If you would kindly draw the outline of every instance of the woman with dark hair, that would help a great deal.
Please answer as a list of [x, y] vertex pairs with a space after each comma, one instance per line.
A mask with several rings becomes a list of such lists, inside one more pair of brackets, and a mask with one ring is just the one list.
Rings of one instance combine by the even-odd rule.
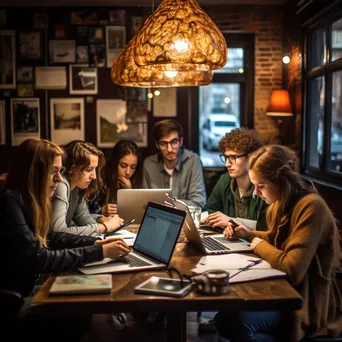
[[120, 140], [115, 145], [108, 160], [102, 170], [102, 178], [104, 184], [98, 192], [93, 192], [93, 194], [89, 196], [89, 206], [90, 212], [107, 216], [111, 216], [117, 214], [117, 193], [118, 189], [133, 189], [142, 187], [142, 162], [139, 148], [132, 140]]
[[66, 172], [58, 186], [53, 197], [53, 211], [51, 225], [54, 231], [67, 232], [78, 235], [97, 236], [104, 233], [114, 231], [122, 225], [123, 221], [117, 214], [110, 217], [98, 217], [94, 218], [89, 211], [85, 197], [87, 191], [90, 183], [95, 189], [102, 186], [101, 170], [104, 163], [104, 158], [103, 153], [92, 144], [84, 141], [75, 140], [71, 142], [64, 147], [66, 154], [65, 164]]
[[55, 232], [50, 230], [51, 205], [50, 199], [62, 178], [64, 170], [62, 166], [62, 158], [64, 151], [56, 145], [46, 140], [38, 139], [30, 139], [23, 141], [19, 146], [8, 173], [5, 190], [0, 195], [0, 220], [1, 224], [0, 235], [3, 246], [0, 250], [0, 262], [2, 271], [4, 275], [0, 280], [1, 310], [2, 314], [0, 320], [1, 330], [8, 329], [13, 340], [18, 341], [32, 338], [36, 341], [45, 341], [47, 334], [52, 341], [70, 340], [78, 341], [86, 330], [89, 323], [89, 316], [63, 318], [49, 314], [39, 315], [31, 311], [29, 307], [29, 300], [34, 291], [36, 283], [41, 273], [75, 271], [86, 263], [103, 260], [104, 256], [115, 259], [129, 252], [129, 248], [122, 239], [101, 240], [91, 237]]
[[[240, 223], [235, 229], [229, 224], [224, 233], [226, 237], [242, 237], [250, 240], [253, 251], [273, 267], [286, 273], [289, 281], [303, 298], [303, 307], [295, 313], [295, 324], [296, 328], [291, 340], [299, 341], [306, 337], [321, 335], [339, 336], [342, 332], [342, 297], [334, 274], [339, 267], [340, 240], [334, 216], [325, 202], [317, 193], [311, 182], [306, 182], [299, 172], [299, 161], [294, 152], [285, 146], [271, 145], [260, 148], [249, 156], [249, 175], [252, 182], [255, 186], [255, 193], [269, 204], [266, 215], [268, 231], [250, 231]], [[289, 336], [285, 333], [289, 331], [281, 312], [242, 312], [231, 314], [220, 311], [215, 317], [216, 326], [220, 334], [232, 341], [290, 341]]]

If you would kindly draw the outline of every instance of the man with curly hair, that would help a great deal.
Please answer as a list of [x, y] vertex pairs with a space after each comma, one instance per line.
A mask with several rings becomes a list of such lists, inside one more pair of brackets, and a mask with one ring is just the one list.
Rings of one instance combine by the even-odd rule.
[[[257, 221], [262, 217], [266, 208], [266, 204], [261, 198], [253, 196], [254, 187], [250, 180], [248, 173], [248, 155], [256, 150], [264, 144], [258, 137], [254, 130], [243, 128], [237, 128], [228, 133], [219, 141], [220, 159], [226, 165], [228, 172], [222, 175], [214, 187], [203, 210], [210, 212], [204, 222], [214, 228], [225, 228], [228, 224], [229, 218], [236, 218], [239, 222], [239, 218]], [[265, 230], [265, 227], [259, 227], [260, 221], [257, 229]]]

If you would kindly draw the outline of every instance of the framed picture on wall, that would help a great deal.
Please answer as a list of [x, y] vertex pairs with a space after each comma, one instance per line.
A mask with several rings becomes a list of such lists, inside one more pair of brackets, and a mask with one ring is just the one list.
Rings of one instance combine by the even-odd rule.
[[33, 79], [33, 67], [31, 66], [18, 66], [17, 69], [17, 81], [21, 83], [32, 83]]
[[14, 89], [16, 86], [16, 67], [15, 69], [16, 64], [15, 43], [15, 31], [13, 30], [4, 31], [0, 30], [0, 47], [1, 45], [0, 54], [0, 89]]
[[125, 22], [126, 12], [125, 10], [115, 10], [113, 11], [109, 11], [109, 23], [112, 25], [121, 26], [125, 26]]
[[19, 37], [19, 54], [20, 58], [31, 59], [37, 59], [41, 58], [41, 33], [42, 32], [39, 31], [35, 32], [20, 32]]
[[118, 100], [106, 99], [103, 100], [97, 100], [96, 110], [97, 112], [97, 146], [102, 147], [108, 147], [110, 148], [114, 146], [116, 142], [122, 139], [128, 139], [136, 142], [138, 146], [142, 147], [147, 146], [147, 123], [126, 123], [126, 114], [127, 108], [126, 101], [117, 99]]
[[5, 108], [5, 101], [0, 101], [0, 143], [1, 145], [6, 144], [6, 125]]
[[18, 145], [28, 138], [40, 138], [40, 107], [39, 98], [11, 98], [11, 137], [12, 145], [14, 146]]
[[33, 26], [34, 28], [41, 29], [48, 28], [48, 14], [46, 13], [37, 13], [33, 15]]
[[106, 26], [106, 45], [107, 63], [107, 67], [110, 68], [112, 67], [112, 64], [115, 58], [120, 52], [122, 50], [126, 43], [126, 27], [124, 26]]
[[171, 88], [163, 88], [159, 89], [160, 95], [158, 96], [154, 96], [153, 99], [153, 115], [156, 117], [173, 117], [177, 116], [177, 89], [173, 87], [169, 87]]
[[75, 63], [75, 40], [50, 40], [49, 42], [49, 46], [50, 62], [53, 63]]
[[131, 19], [131, 35], [134, 36], [142, 25], [144, 20], [142, 16], [132, 16]]
[[69, 65], [69, 74], [70, 94], [98, 94], [98, 85], [97, 68], [93, 67], [83, 66], [85, 65]]
[[55, 143], [59, 145], [63, 145], [73, 140], [85, 140], [84, 119], [84, 98], [50, 98], [50, 118], [51, 140]]

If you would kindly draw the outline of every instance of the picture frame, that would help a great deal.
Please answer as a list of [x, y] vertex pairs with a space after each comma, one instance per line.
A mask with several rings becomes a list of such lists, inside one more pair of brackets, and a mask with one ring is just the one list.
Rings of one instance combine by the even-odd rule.
[[71, 24], [74, 25], [94, 25], [98, 24], [98, 19], [97, 14], [95, 11], [91, 10], [82, 10], [80, 11], [72, 12], [71, 15]]
[[100, 26], [90, 26], [88, 29], [88, 42], [97, 44], [98, 43], [105, 43], [105, 36], [104, 27]]
[[126, 24], [126, 11], [124, 10], [115, 10], [113, 11], [109, 11], [109, 23], [110, 25], [121, 26], [125, 26]]
[[88, 65], [69, 65], [69, 74], [70, 94], [98, 94], [98, 75], [97, 68], [93, 67], [89, 67]]
[[132, 16], [131, 19], [131, 35], [134, 36], [142, 25], [143, 25], [144, 21], [144, 18], [141, 16]]
[[156, 117], [176, 117], [177, 115], [177, 88], [173, 87], [169, 87], [171, 88], [164, 88], [160, 89], [160, 95], [158, 96], [154, 96], [153, 99], [153, 116]]
[[73, 140], [85, 140], [84, 117], [84, 98], [78, 98], [50, 98], [50, 131], [51, 141], [59, 145], [64, 145]]
[[40, 102], [39, 98], [11, 98], [11, 138], [12, 146], [17, 146], [25, 140], [29, 138], [40, 138]]
[[105, 44], [90, 44], [89, 47], [89, 59], [90, 63], [89, 63], [91, 67], [105, 67], [106, 53], [106, 48]]
[[16, 89], [16, 53], [15, 46], [16, 48], [15, 37], [15, 30], [0, 30], [0, 47], [1, 45], [0, 54], [0, 89]]
[[79, 64], [88, 64], [89, 62], [89, 50], [87, 45], [80, 45], [76, 47], [76, 63]]
[[17, 69], [17, 82], [24, 83], [32, 83], [33, 81], [33, 67], [31, 66], [18, 66]]
[[50, 63], [75, 63], [75, 47], [76, 43], [75, 40], [49, 40], [49, 45]]
[[59, 90], [67, 88], [67, 76], [66, 67], [62, 66], [53, 66], [49, 67], [35, 67], [35, 89], [55, 89]]
[[18, 82], [17, 87], [17, 96], [20, 97], [25, 97], [34, 96], [33, 84], [26, 84], [28, 83], [20, 84]]
[[102, 99], [97, 101], [96, 105], [97, 125], [97, 146], [102, 147], [112, 148], [116, 142], [122, 139], [128, 139], [134, 141], [138, 146], [145, 147], [147, 146], [147, 123], [127, 123], [126, 118], [127, 106], [126, 101], [118, 99]]
[[126, 27], [124, 26], [106, 26], [106, 51], [107, 67], [110, 68], [112, 67], [112, 64], [115, 58], [120, 52], [124, 47], [126, 44]]
[[35, 13], [33, 16], [33, 27], [36, 29], [43, 29], [48, 28], [48, 22], [49, 24], [48, 15], [47, 13]]
[[6, 144], [6, 117], [5, 112], [6, 106], [6, 102], [7, 101], [4, 100], [0, 101], [0, 145], [2, 145]]
[[19, 56], [20, 58], [29, 59], [40, 59], [41, 57], [41, 32], [39, 31], [33, 31], [27, 32], [21, 31], [19, 34]]

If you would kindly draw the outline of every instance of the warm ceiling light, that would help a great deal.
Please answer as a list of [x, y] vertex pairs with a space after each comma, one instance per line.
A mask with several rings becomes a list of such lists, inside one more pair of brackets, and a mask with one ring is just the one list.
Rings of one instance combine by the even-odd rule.
[[214, 74], [210, 71], [174, 72], [171, 71], [171, 75], [167, 72], [151, 70], [140, 68], [135, 64], [134, 57], [134, 52], [135, 38], [133, 38], [119, 54], [115, 59], [112, 66], [111, 75], [112, 81], [116, 84], [122, 86], [127, 86], [147, 88], [151, 88], [193, 86], [207, 85], [211, 83]]
[[292, 110], [288, 91], [279, 89], [280, 90], [275, 90], [272, 92], [271, 99], [269, 105], [267, 109], [266, 115], [271, 116], [292, 116], [293, 114]]
[[136, 42], [134, 54], [135, 62], [139, 67], [150, 69], [168, 71], [189, 71], [193, 70], [202, 71], [216, 70], [221, 68], [227, 63], [227, 49], [226, 42], [221, 32], [208, 15], [203, 11], [195, 0], [163, 0], [156, 10], [145, 22], [143, 26], [136, 35]]
[[289, 64], [291, 59], [290, 60], [290, 56], [288, 55], [284, 55], [282, 59], [282, 62], [285, 64]]

